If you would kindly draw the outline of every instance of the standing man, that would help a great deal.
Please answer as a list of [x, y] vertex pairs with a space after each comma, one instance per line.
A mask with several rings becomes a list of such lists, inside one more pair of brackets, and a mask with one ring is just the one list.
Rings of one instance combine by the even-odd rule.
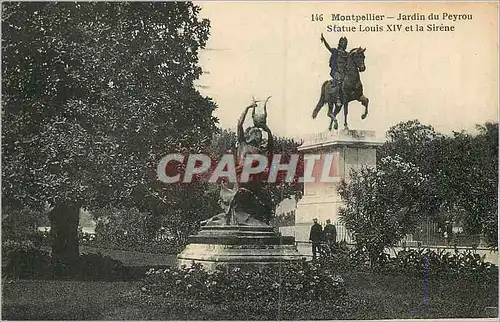
[[341, 105], [340, 95], [341, 85], [345, 72], [346, 63], [347, 63], [348, 54], [346, 51], [348, 42], [346, 37], [340, 37], [337, 48], [332, 48], [321, 33], [321, 41], [325, 46], [331, 54], [329, 63], [330, 69], [330, 75], [332, 78], [332, 85], [333, 89], [332, 96], [336, 99], [337, 105]]
[[322, 236], [323, 234], [321, 225], [319, 224], [318, 223], [316, 218], [314, 218], [313, 221], [314, 223], [311, 228], [309, 240], [312, 242], [312, 246], [313, 260], [316, 260], [317, 256], [317, 252], [321, 252], [321, 246]]
[[336, 228], [333, 224], [332, 226], [331, 222], [329, 218], [326, 222], [327, 223], [323, 231], [326, 241], [330, 251], [334, 248], [336, 242], [337, 236]]

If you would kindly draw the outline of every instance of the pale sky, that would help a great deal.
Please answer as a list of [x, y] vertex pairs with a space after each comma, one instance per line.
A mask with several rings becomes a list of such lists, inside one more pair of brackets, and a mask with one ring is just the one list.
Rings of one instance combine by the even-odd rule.
[[[211, 34], [206, 50], [201, 51], [200, 64], [207, 73], [196, 83], [209, 88], [199, 88], [202, 93], [213, 98], [219, 107], [215, 113], [224, 128], [234, 128], [243, 108], [250, 104], [253, 94], [258, 100], [273, 95], [268, 104], [268, 125], [275, 134], [293, 137], [327, 131], [326, 104], [316, 120], [311, 119], [311, 113], [318, 100], [322, 82], [329, 78], [329, 54], [319, 39], [322, 32], [333, 48], [341, 36], [347, 36], [349, 42], [348, 49], [366, 46], [366, 71], [361, 74], [365, 94], [370, 100], [369, 116], [364, 121], [360, 118], [363, 108], [359, 102], [351, 102], [349, 106], [349, 124], [351, 129], [375, 130], [382, 136], [390, 126], [398, 122], [416, 118], [424, 123], [433, 125], [437, 130], [448, 133], [452, 130], [471, 130], [475, 124], [498, 120], [498, 3], [415, 3], [264, 2], [197, 2], [202, 7], [201, 16], [211, 20]], [[365, 32], [343, 33], [325, 32], [328, 24], [357, 26], [361, 23], [329, 21], [330, 13], [357, 14], [374, 13], [397, 17], [399, 13], [410, 14], [415, 12], [425, 14], [433, 13], [473, 14], [472, 21], [381, 21], [361, 22], [366, 26], [396, 24], [425, 26], [430, 23], [455, 25], [455, 32]], [[321, 22], [311, 22], [312, 13], [324, 13], [325, 19]], [[339, 117], [339, 125], [343, 124], [342, 111]]]

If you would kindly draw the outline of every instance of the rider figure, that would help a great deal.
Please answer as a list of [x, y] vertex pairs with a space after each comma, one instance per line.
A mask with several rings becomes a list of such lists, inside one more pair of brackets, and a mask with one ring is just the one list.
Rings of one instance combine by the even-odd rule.
[[346, 63], [347, 63], [348, 54], [346, 51], [348, 42], [346, 37], [340, 37], [337, 48], [331, 48], [322, 33], [321, 35], [321, 40], [324, 44], [326, 48], [330, 51], [331, 55], [329, 63], [330, 69], [331, 67], [330, 75], [332, 78], [332, 88], [333, 86], [332, 94], [335, 98], [338, 106], [342, 104], [340, 98], [340, 93], [341, 85], [345, 72]]

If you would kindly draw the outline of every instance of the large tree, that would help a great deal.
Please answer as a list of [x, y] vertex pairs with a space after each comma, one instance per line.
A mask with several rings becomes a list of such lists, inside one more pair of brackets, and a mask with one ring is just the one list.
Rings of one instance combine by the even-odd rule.
[[198, 51], [205, 46], [209, 33], [209, 21], [197, 18], [200, 8], [189, 2], [113, 3], [18, 3], [3, 3], [2, 30], [2, 145], [3, 206], [43, 208], [48, 202], [52, 208], [50, 217], [54, 240], [53, 253], [55, 257], [71, 261], [78, 255], [77, 235], [79, 207], [99, 207], [110, 204], [155, 212], [178, 205], [170, 193], [182, 189], [204, 189], [204, 187], [178, 187], [164, 185], [156, 180], [156, 167], [162, 155], [173, 152], [200, 152], [208, 144], [215, 129], [216, 119], [211, 115], [216, 105], [194, 89], [193, 82], [203, 73], [198, 64]]

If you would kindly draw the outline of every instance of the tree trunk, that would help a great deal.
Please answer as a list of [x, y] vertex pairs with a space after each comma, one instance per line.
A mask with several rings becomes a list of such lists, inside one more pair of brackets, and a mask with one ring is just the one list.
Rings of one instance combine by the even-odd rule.
[[56, 205], [49, 215], [51, 227], [52, 247], [52, 257], [55, 263], [62, 264], [67, 267], [70, 267], [77, 263], [79, 255], [78, 238], [78, 230], [80, 207], [66, 203], [61, 203]]

